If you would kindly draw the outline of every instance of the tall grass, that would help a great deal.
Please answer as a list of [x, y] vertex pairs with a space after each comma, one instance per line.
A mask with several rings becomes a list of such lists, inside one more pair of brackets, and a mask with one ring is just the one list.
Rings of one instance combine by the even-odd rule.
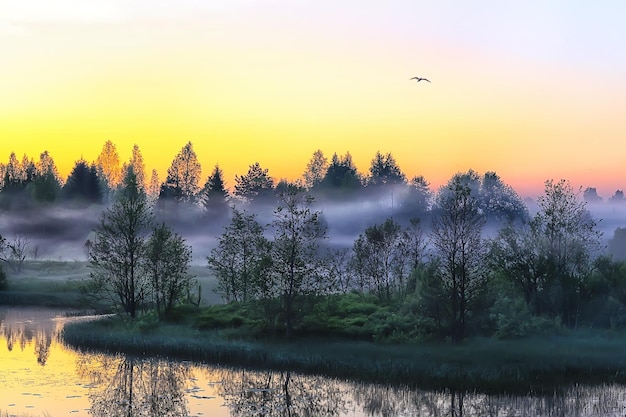
[[142, 333], [132, 326], [112, 319], [98, 322], [74, 323], [65, 328], [63, 337], [67, 343], [75, 347], [141, 355], [155, 355], [220, 364], [280, 370], [290, 370], [372, 382], [408, 385], [416, 388], [431, 389], [475, 390], [483, 392], [504, 393], [553, 392], [556, 387], [565, 387], [573, 383], [626, 382], [626, 355], [623, 350], [626, 343], [626, 335], [597, 332], [582, 332], [512, 341], [489, 339], [474, 339], [460, 345], [441, 343], [424, 343], [412, 345], [379, 344], [362, 341], [357, 342], [302, 339], [285, 342], [258, 342], [226, 339], [224, 331], [198, 331], [189, 327], [162, 325], [151, 331]]

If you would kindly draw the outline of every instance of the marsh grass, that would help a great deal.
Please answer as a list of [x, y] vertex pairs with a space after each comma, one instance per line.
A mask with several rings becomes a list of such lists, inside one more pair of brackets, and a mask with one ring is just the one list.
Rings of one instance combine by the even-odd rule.
[[26, 261], [20, 274], [8, 273], [8, 290], [0, 292], [0, 304], [9, 305], [35, 305], [53, 307], [83, 307], [80, 291], [80, 281], [89, 275], [86, 262]]
[[626, 335], [599, 331], [581, 331], [516, 340], [501, 340], [485, 338], [471, 339], [457, 346], [445, 343], [383, 344], [362, 341], [326, 340], [303, 338], [287, 341], [264, 342], [235, 339], [225, 330], [201, 331], [188, 326], [162, 324], [147, 332], [138, 331], [136, 323], [131, 324], [116, 319], [74, 324], [66, 326], [63, 336], [66, 342], [75, 347], [141, 355], [153, 355], [234, 366], [241, 366], [261, 369], [290, 370], [370, 382], [398, 384], [424, 389], [473, 390], [492, 393], [554, 392], [555, 388], [581, 383], [626, 383], [626, 355], [623, 350], [626, 343]]

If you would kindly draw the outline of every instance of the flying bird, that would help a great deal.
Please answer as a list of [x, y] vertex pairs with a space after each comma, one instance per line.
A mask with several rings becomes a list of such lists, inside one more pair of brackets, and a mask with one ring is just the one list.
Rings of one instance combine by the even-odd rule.
[[425, 78], [417, 77], [413, 77], [411, 78], [410, 79], [410, 80], [415, 79], [418, 81], [416, 82], [425, 81], [426, 81], [430, 83], [430, 80], [429, 80]]

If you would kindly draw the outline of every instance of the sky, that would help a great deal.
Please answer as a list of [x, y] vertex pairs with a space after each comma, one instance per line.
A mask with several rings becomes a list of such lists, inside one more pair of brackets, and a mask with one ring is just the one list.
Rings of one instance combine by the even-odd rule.
[[[545, 180], [566, 178], [576, 187], [595, 187], [606, 200], [618, 189], [626, 189], [626, 26], [626, 1], [478, 1], [236, 0], [0, 0], [0, 161], [6, 162], [11, 152], [36, 158], [47, 149], [65, 178], [78, 158], [94, 161], [108, 139], [116, 145], [122, 161], [129, 159], [134, 143], [141, 149], [147, 170], [157, 169], [162, 179], [176, 154], [190, 140], [202, 165], [204, 179], [218, 162], [230, 187], [256, 161], [275, 178], [298, 179], [314, 151], [320, 148], [327, 157], [350, 151], [359, 170], [366, 174], [375, 152], [391, 153], [407, 176], [423, 175], [435, 189], [456, 173], [473, 169], [479, 172], [494, 171], [523, 196], [539, 196]], [[427, 77], [432, 83], [409, 80], [414, 76]]]

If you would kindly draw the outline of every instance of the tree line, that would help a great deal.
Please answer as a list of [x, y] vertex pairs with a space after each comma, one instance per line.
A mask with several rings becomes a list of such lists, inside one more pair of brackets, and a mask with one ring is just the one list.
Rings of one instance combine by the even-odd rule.
[[[105, 142], [95, 161], [89, 162], [82, 158], [76, 161], [67, 178], [61, 179], [55, 163], [48, 151], [42, 152], [37, 161], [24, 155], [20, 161], [13, 152], [6, 163], [0, 163], [0, 208], [19, 208], [24, 206], [57, 202], [67, 202], [93, 204], [100, 203], [108, 204], [131, 167], [137, 179], [138, 185], [157, 206], [164, 210], [185, 203], [213, 213], [228, 210], [230, 200], [238, 202], [257, 203], [268, 201], [274, 202], [286, 186], [296, 186], [315, 195], [318, 200], [354, 198], [360, 194], [366, 196], [387, 194], [391, 206], [414, 205], [408, 209], [428, 210], [433, 192], [424, 176], [406, 177], [391, 153], [376, 152], [365, 175], [358, 171], [348, 151], [343, 155], [333, 154], [329, 160], [320, 149], [315, 151], [299, 179], [290, 182], [284, 179], [276, 181], [259, 162], [252, 163], [245, 174], [236, 175], [232, 189], [227, 187], [222, 169], [217, 164], [202, 183], [202, 168], [191, 142], [186, 143], [173, 160], [167, 171], [166, 179], [161, 180], [156, 169], [147, 174], [141, 150], [135, 144], [129, 161], [121, 162], [115, 144], [109, 140]], [[602, 201], [595, 188], [587, 187], [583, 194], [585, 201], [592, 203]], [[609, 198], [610, 202], [624, 202], [623, 190], [616, 190], [615, 194]], [[491, 173], [497, 186], [498, 177]]]
[[[349, 248], [335, 248], [324, 243], [326, 236], [322, 211], [312, 210], [313, 196], [293, 186], [283, 192], [274, 213], [274, 221], [265, 226], [257, 221], [255, 213], [234, 208], [233, 215], [207, 261], [219, 280], [218, 290], [226, 302], [258, 301], [265, 309], [268, 328], [282, 328], [288, 334], [299, 326], [312, 307], [311, 299], [339, 293], [373, 294], [381, 303], [399, 306], [408, 304], [426, 335], [438, 335], [458, 342], [468, 335], [488, 331], [502, 335], [520, 335], [557, 322], [567, 326], [624, 326], [626, 317], [626, 264], [606, 256], [601, 244], [601, 235], [582, 198], [567, 181], [546, 181], [544, 193], [538, 199], [539, 211], [531, 217], [527, 212], [506, 209], [511, 202], [497, 199], [511, 195], [493, 192], [498, 178], [492, 174], [481, 177], [472, 170], [454, 175], [434, 196], [429, 224], [417, 216], [404, 225], [392, 217], [366, 228]], [[485, 234], [485, 226], [495, 218], [498, 224], [497, 231], [492, 237]]]
[[[258, 162], [250, 165], [247, 173], [236, 177], [232, 193], [227, 190], [219, 165], [200, 188], [201, 167], [189, 141], [174, 158], [164, 182], [160, 182], [155, 170], [147, 186], [140, 149], [135, 145], [131, 159], [120, 167], [115, 146], [108, 140], [95, 163], [79, 160], [62, 187], [51, 157], [45, 151], [36, 165], [26, 158], [19, 163], [13, 153], [3, 171], [2, 200], [51, 195], [79, 203], [107, 203], [88, 249], [92, 275], [84, 293], [101, 297], [104, 293], [131, 318], [149, 304], [162, 317], [178, 303], [193, 300], [194, 282], [188, 271], [192, 248], [165, 222], [158, 222], [156, 213], [191, 206], [224, 220], [224, 228], [206, 262], [218, 278], [218, 290], [226, 302], [256, 302], [263, 311], [266, 327], [283, 329], [288, 335], [300, 327], [304, 316], [321, 296], [352, 293], [376, 297], [380, 303], [402, 306], [418, 318], [420, 332], [460, 341], [469, 334], [488, 332], [505, 335], [521, 335], [555, 322], [566, 325], [623, 326], [626, 322], [626, 267], [620, 259], [605, 255], [596, 221], [586, 208], [594, 191], [577, 192], [567, 181], [546, 181], [544, 192], [537, 200], [538, 210], [532, 216], [521, 198], [492, 171], [481, 175], [472, 170], [456, 174], [435, 192], [423, 177], [406, 178], [391, 154], [375, 153], [367, 177], [358, 173], [349, 153], [327, 160], [319, 149], [314, 153], [299, 182], [276, 182]], [[350, 247], [336, 247], [328, 236], [328, 222], [320, 204], [330, 200], [353, 200], [360, 195], [387, 200], [391, 206], [386, 219], [369, 219]], [[0, 239], [1, 260], [15, 264], [20, 242]], [[273, 220], [263, 225], [258, 214], [271, 207]], [[619, 228], [608, 246], [619, 243], [623, 230]], [[46, 181], [57, 186], [54, 193], [47, 193]]]

